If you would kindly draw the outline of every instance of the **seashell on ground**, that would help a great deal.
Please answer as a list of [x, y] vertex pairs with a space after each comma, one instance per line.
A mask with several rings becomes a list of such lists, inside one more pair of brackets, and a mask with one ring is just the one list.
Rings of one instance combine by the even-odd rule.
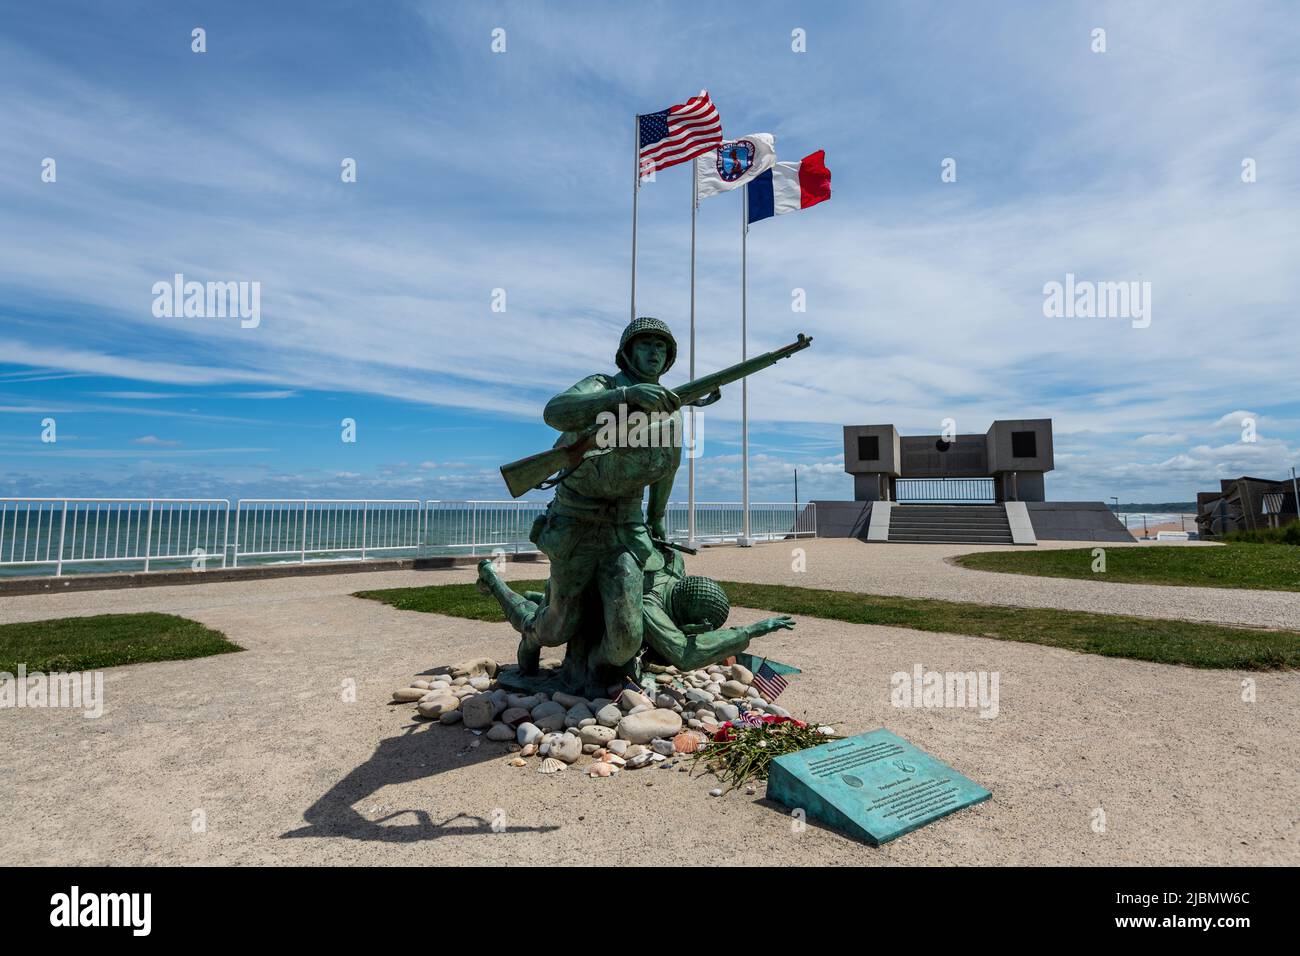
[[605, 762], [597, 762], [590, 765], [587, 772], [590, 777], [608, 777], [613, 775], [618, 772], [619, 768], [612, 764]]
[[698, 750], [702, 742], [701, 737], [698, 733], [690, 732], [681, 732], [672, 739], [673, 748], [676, 753], [688, 754], [693, 753]]
[[612, 765], [616, 767], [622, 767], [626, 765], [626, 760], [622, 757], [616, 754], [610, 753], [606, 753], [605, 756], [599, 761], [601, 762]]
[[520, 757], [515, 757], [508, 762], [510, 766], [517, 767], [522, 767], [527, 765], [527, 761]]
[[550, 774], [566, 770], [567, 766], [564, 762], [555, 758], [547, 757], [541, 761], [538, 772], [544, 774]]

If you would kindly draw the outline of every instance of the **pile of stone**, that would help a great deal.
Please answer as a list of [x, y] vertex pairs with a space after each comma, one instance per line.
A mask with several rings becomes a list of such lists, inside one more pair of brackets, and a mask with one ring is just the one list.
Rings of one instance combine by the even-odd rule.
[[394, 692], [394, 701], [414, 702], [421, 717], [448, 725], [460, 724], [490, 740], [507, 744], [517, 754], [509, 763], [527, 767], [527, 757], [541, 757], [540, 773], [560, 772], [584, 756], [593, 758], [584, 768], [591, 777], [611, 776], [621, 771], [657, 766], [687, 768], [678, 758], [696, 751], [727, 721], [736, 721], [744, 714], [790, 716], [786, 710], [764, 700], [752, 685], [753, 674], [742, 665], [715, 665], [684, 673], [671, 666], [648, 665], [656, 685], [652, 695], [612, 686], [605, 698], [592, 699], [565, 693], [514, 693], [496, 685], [497, 662], [483, 658], [451, 667]]

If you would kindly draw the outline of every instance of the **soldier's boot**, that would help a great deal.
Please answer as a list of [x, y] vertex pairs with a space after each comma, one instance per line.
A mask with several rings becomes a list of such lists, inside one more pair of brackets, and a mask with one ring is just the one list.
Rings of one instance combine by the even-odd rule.
[[522, 634], [526, 631], [536, 612], [537, 604], [513, 590], [499, 576], [491, 559], [485, 559], [478, 564], [478, 579], [476, 583], [478, 590], [493, 597], [497, 600], [511, 625]]
[[521, 638], [516, 654], [517, 664], [521, 674], [527, 676], [535, 675], [539, 672], [540, 664], [541, 648], [530, 637], [526, 632]]

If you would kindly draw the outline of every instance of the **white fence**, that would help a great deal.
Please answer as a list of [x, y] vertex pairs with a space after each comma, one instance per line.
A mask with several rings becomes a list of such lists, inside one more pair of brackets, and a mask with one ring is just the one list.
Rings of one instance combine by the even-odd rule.
[[[436, 552], [443, 550], [490, 553], [502, 550], [515, 553], [537, 551], [529, 536], [534, 520], [546, 511], [547, 502], [533, 501], [431, 501], [425, 505], [425, 545]], [[812, 503], [796, 506], [792, 503], [750, 503], [751, 537], [766, 541], [816, 536], [816, 511]], [[736, 502], [696, 502], [696, 542], [715, 545], [739, 537], [743, 531], [743, 506]], [[669, 538], [684, 543], [689, 537], [689, 505], [683, 501], [668, 504], [665, 520]]]
[[[197, 570], [251, 563], [436, 555], [536, 551], [528, 536], [535, 520], [547, 508], [547, 502], [395, 499], [239, 499], [233, 504], [223, 499], [0, 498], [0, 572], [62, 574], [119, 565], [112, 570], [155, 570], [189, 565]], [[750, 507], [751, 537], [767, 541], [816, 536], [816, 513], [813, 504], [753, 503]], [[740, 537], [743, 529], [742, 505], [731, 502], [696, 503], [696, 541], [707, 545]], [[678, 542], [689, 538], [688, 505], [670, 502], [665, 518], [669, 536]]]
[[425, 506], [425, 544], [435, 552], [467, 550], [471, 554], [503, 550], [515, 553], [537, 551], [529, 538], [533, 521], [546, 510], [547, 501], [461, 501], [429, 500]]
[[1196, 535], [1198, 528], [1195, 514], [1183, 513], [1156, 513], [1120, 512], [1116, 515], [1129, 532], [1140, 539], [1154, 538], [1162, 531], [1172, 531], [1187, 532], [1191, 535]]
[[[750, 503], [750, 532], [753, 539], [766, 541], [781, 540], [793, 537], [816, 537], [816, 507], [810, 503], [797, 506], [793, 503]], [[723, 542], [741, 536], [743, 529], [743, 505], [735, 502], [696, 502], [695, 538], [697, 542], [710, 544]], [[684, 502], [669, 503], [666, 515], [666, 524], [670, 538], [676, 541], [685, 541], [689, 536], [689, 505]]]
[[997, 502], [994, 479], [990, 477], [978, 478], [923, 478], [909, 479], [899, 478], [895, 480], [895, 498], [898, 503], [931, 503], [938, 504], [961, 503], [980, 503], [991, 504]]
[[63, 573], [64, 565], [141, 562], [147, 572], [156, 561], [215, 560], [226, 561], [229, 502], [223, 499], [0, 498], [0, 566], [53, 565], [57, 576]]
[[358, 555], [364, 559], [375, 553], [389, 554], [399, 551], [418, 552], [422, 544], [421, 504], [418, 499], [392, 500], [346, 499], [240, 499], [237, 504], [233, 564], [238, 567], [239, 558], [299, 556], [300, 562], [306, 562], [308, 557], [346, 559]]

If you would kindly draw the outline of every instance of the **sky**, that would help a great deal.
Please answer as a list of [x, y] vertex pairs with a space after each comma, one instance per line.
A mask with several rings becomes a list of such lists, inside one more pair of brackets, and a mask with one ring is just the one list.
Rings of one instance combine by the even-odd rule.
[[[749, 381], [751, 501], [790, 501], [797, 468], [800, 498], [851, 499], [852, 479], [843, 472], [842, 425], [894, 423], [903, 434], [984, 432], [995, 418], [1053, 418], [1056, 469], [1046, 477], [1049, 500], [1187, 501], [1227, 476], [1283, 477], [1300, 456], [1297, 306], [1300, 296], [1300, 26], [1289, 3], [828, 2], [812, 5], [754, 2], [735, 9], [684, 2], [319, 2], [312, 5], [119, 1], [33, 6], [7, 18], [0, 45], [0, 492], [3, 496], [507, 498], [497, 466], [551, 446], [556, 434], [540, 421], [547, 398], [593, 372], [607, 372], [628, 314], [634, 117], [710, 91], [729, 137], [771, 131], [784, 162], [823, 148], [834, 180], [829, 203], [754, 224], [747, 239], [750, 354], [812, 334], [814, 346]], [[687, 379], [690, 175], [686, 165], [662, 171], [640, 191], [638, 312], [667, 320], [683, 345], [667, 385]], [[733, 191], [701, 202], [697, 230], [697, 369], [701, 374], [737, 362], [740, 350], [740, 196]], [[740, 500], [740, 390], [706, 411], [697, 490], [700, 500]], [[259, 318], [156, 316], [154, 285], [179, 273], [196, 282], [259, 282]], [[1045, 286], [1067, 278], [1150, 288], [1147, 317], [1045, 316]], [[206, 53], [192, 50], [194, 28], [205, 30]], [[684, 466], [673, 499], [686, 499]]]

